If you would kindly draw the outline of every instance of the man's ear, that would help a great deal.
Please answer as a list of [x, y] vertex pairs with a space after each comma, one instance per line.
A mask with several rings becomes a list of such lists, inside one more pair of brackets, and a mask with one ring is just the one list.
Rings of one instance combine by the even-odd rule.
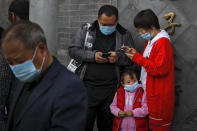
[[16, 18], [17, 19], [15, 14], [13, 13], [15, 12], [10, 12], [10, 20], [12, 23], [16, 22]]
[[100, 21], [98, 16], [98, 24], [100, 27]]
[[97, 16], [97, 20], [100, 20], [101, 18], [101, 16]]
[[48, 50], [46, 44], [42, 42], [40, 42], [38, 43], [38, 47], [40, 51], [40, 52], [43, 56], [47, 56], [47, 52]]

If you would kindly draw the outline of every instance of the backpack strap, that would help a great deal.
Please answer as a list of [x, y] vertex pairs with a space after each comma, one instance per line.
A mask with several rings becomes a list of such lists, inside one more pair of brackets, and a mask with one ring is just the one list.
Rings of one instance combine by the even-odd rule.
[[90, 33], [89, 28], [90, 30], [91, 24], [90, 23], [86, 23], [85, 27], [87, 31], [86, 33], [84, 45], [84, 49], [85, 51], [85, 46], [88, 45], [92, 44], [87, 41], [89, 39], [87, 38], [93, 37], [89, 35]]
[[[77, 69], [82, 63], [75, 60], [76, 59], [71, 59], [67, 67], [68, 70], [74, 73], [75, 73], [75, 72]], [[91, 37], [89, 34], [89, 29], [91, 26], [91, 24], [90, 23], [86, 23], [84, 26], [85, 29], [86, 27], [86, 31], [87, 30], [84, 44], [83, 48], [85, 51], [85, 46], [88, 45], [92, 44], [87, 42], [87, 41], [89, 37]]]

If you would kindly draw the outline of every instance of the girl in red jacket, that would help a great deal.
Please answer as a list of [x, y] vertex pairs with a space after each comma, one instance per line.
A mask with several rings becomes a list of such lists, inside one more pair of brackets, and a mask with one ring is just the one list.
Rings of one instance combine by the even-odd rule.
[[126, 49], [126, 55], [134, 62], [142, 67], [141, 72], [141, 77], [140, 79], [142, 83], [143, 88], [146, 89], [148, 109], [149, 111], [149, 126], [152, 131], [169, 131], [171, 123], [173, 117], [174, 105], [174, 65], [173, 52], [168, 33], [164, 30], [160, 30], [160, 26], [157, 17], [153, 11], [149, 9], [141, 11], [137, 14], [134, 20], [134, 24], [142, 38], [147, 40], [144, 50], [140, 55], [134, 48], [122, 47]]
[[123, 73], [121, 81], [122, 86], [119, 87], [121, 88], [118, 88], [117, 92], [114, 98], [113, 102], [110, 106], [110, 107], [112, 114], [114, 114], [115, 117], [113, 125], [113, 131], [147, 131], [148, 129], [148, 120], [146, 116], [147, 116], [148, 112], [146, 97], [146, 94], [141, 86], [141, 85], [138, 84], [138, 79], [137, 81], [136, 73], [133, 71], [127, 71]]

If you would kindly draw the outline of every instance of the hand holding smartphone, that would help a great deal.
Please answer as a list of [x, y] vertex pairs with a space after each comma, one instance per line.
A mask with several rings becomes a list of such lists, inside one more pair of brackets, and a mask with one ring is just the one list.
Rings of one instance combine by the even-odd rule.
[[103, 53], [102, 56], [103, 58], [107, 58], [112, 54], [110, 53]]

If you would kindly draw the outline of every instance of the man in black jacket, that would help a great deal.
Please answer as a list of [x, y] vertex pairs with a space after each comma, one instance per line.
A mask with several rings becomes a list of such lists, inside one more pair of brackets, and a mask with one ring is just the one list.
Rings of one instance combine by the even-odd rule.
[[77, 68], [76, 72], [85, 84], [86, 88], [88, 92], [88, 114], [86, 127], [86, 131], [93, 131], [93, 125], [97, 116], [97, 126], [100, 131], [112, 131], [113, 116], [110, 112], [109, 106], [111, 103], [118, 85], [120, 82], [120, 74], [121, 68], [127, 66], [131, 66], [132, 64], [131, 62], [125, 54], [119, 51], [122, 45], [133, 47], [133, 40], [131, 34], [118, 23], [118, 11], [116, 7], [110, 5], [106, 5], [101, 7], [98, 13], [98, 20], [91, 24], [86, 24], [78, 31], [69, 48], [69, 54], [72, 59], [74, 59], [82, 64]]

